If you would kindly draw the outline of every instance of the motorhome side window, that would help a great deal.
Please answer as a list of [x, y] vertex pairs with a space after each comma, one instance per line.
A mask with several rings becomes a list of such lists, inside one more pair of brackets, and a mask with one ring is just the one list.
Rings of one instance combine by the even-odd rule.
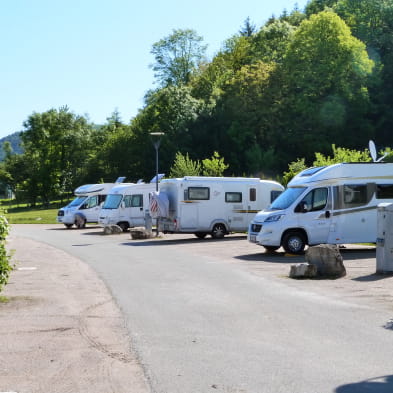
[[379, 199], [392, 199], [393, 197], [393, 184], [377, 184], [376, 187], [376, 198]]
[[242, 193], [240, 192], [226, 192], [225, 195], [225, 202], [232, 203], [238, 203], [242, 202]]
[[139, 194], [135, 194], [137, 195], [126, 195], [123, 200], [124, 202], [124, 207], [128, 208], [131, 207], [143, 207], [143, 196]]
[[210, 189], [207, 187], [189, 187], [188, 190], [188, 200], [209, 200], [210, 198]]
[[365, 184], [348, 184], [341, 186], [334, 186], [334, 202], [335, 208], [340, 209], [351, 208], [360, 206], [368, 204], [374, 196], [376, 189], [378, 195], [378, 186], [375, 185], [375, 183], [369, 183]]
[[256, 188], [250, 188], [249, 193], [249, 200], [252, 201], [256, 201]]
[[132, 195], [131, 202], [131, 207], [143, 207], [143, 196], [142, 194], [138, 194], [136, 195]]
[[347, 206], [353, 206], [353, 205], [357, 206], [362, 205], [367, 203], [367, 185], [363, 184], [365, 185], [344, 185], [344, 204]]
[[324, 209], [327, 203], [328, 193], [328, 188], [316, 188], [309, 192], [295, 208], [295, 212], [301, 212], [316, 211]]
[[92, 196], [88, 198], [88, 199], [82, 206], [83, 209], [87, 209], [95, 207], [99, 204], [98, 201], [98, 195], [94, 196]]

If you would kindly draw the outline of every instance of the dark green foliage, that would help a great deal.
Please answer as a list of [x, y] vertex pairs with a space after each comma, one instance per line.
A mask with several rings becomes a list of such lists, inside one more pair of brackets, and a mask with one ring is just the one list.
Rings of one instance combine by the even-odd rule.
[[13, 270], [13, 266], [11, 264], [11, 258], [6, 248], [6, 240], [9, 233], [9, 225], [4, 215], [0, 215], [0, 292], [7, 283], [11, 272]]

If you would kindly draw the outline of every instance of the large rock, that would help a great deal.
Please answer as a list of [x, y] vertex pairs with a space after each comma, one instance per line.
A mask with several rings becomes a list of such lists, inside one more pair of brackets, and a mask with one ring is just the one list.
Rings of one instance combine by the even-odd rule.
[[317, 268], [315, 265], [307, 263], [300, 263], [295, 265], [291, 265], [289, 277], [292, 278], [313, 278], [317, 276]]
[[123, 232], [121, 227], [120, 227], [117, 225], [106, 225], [103, 230], [103, 233], [106, 235], [115, 234], [119, 234]]
[[322, 245], [313, 246], [308, 248], [305, 254], [305, 258], [307, 263], [315, 265], [317, 268], [317, 275], [323, 277], [335, 278], [342, 277], [346, 275], [346, 270], [343, 261], [342, 255], [340, 254], [338, 246], [334, 245], [326, 244], [320, 244]]
[[134, 228], [130, 230], [131, 238], [135, 240], [148, 239], [152, 237], [152, 232], [141, 227], [142, 228]]

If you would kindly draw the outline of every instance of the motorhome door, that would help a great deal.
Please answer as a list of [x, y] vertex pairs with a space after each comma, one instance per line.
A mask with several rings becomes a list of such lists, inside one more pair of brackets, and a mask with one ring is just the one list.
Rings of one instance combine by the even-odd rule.
[[134, 194], [132, 195], [125, 195], [123, 200], [124, 204], [124, 209], [122, 209], [122, 216], [124, 213], [124, 217], [119, 217], [122, 219], [130, 222], [131, 227], [140, 226], [144, 226], [144, 217], [143, 198], [143, 194]]
[[95, 195], [87, 198], [87, 199], [80, 208], [81, 211], [85, 217], [88, 223], [89, 222], [97, 222], [99, 213], [101, 208], [100, 203], [100, 197], [104, 197], [105, 196]]
[[331, 209], [332, 211], [332, 199], [330, 187], [318, 187], [310, 190], [301, 200], [296, 206], [294, 211], [297, 216], [298, 226], [305, 229], [308, 235], [309, 244], [315, 244], [326, 243], [329, 235], [332, 218]]
[[200, 205], [210, 200], [210, 187], [192, 186], [187, 188], [184, 192], [184, 200], [180, 204], [180, 229], [186, 231], [194, 230], [198, 230], [200, 226], [199, 219], [199, 209]]
[[247, 190], [243, 189], [243, 191], [225, 191], [225, 205], [228, 216], [229, 229], [234, 231], [241, 230], [246, 230], [248, 226], [249, 207], [250, 207], [248, 198]]

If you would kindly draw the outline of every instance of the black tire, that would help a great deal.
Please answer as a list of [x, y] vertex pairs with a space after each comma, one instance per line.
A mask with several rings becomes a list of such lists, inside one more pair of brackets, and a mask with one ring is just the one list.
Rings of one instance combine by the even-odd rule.
[[198, 232], [194, 233], [195, 236], [200, 239], [204, 239], [206, 237], [207, 233], [201, 232]]
[[129, 224], [126, 222], [123, 222], [116, 224], [121, 228], [123, 232], [127, 232], [129, 227]]
[[224, 237], [227, 232], [224, 224], [215, 224], [211, 233], [212, 238], [216, 239], [220, 239]]
[[86, 220], [85, 218], [81, 216], [77, 216], [75, 220], [75, 226], [79, 229], [81, 229], [85, 228], [86, 224]]
[[281, 247], [279, 246], [268, 246], [264, 245], [263, 247], [269, 252], [273, 252], [279, 249]]
[[72, 228], [73, 224], [64, 224], [67, 229], [68, 229]]
[[295, 254], [299, 254], [302, 253], [306, 245], [306, 240], [304, 234], [300, 232], [296, 231], [292, 231], [285, 234], [282, 241], [282, 245], [284, 249], [287, 253]]

